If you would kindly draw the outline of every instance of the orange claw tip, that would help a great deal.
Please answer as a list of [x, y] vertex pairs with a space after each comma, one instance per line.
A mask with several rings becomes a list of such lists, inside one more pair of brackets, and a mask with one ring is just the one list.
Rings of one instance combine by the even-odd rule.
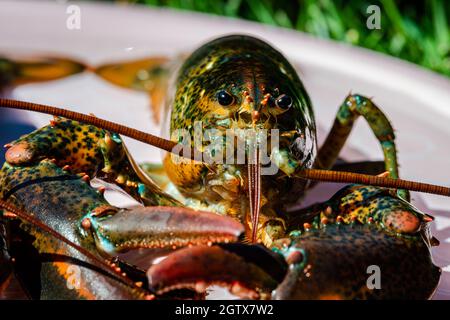
[[90, 179], [89, 175], [84, 175], [82, 178], [83, 181], [88, 182], [90, 181]]
[[311, 228], [311, 224], [307, 223], [305, 223], [304, 222], [303, 227], [305, 230], [310, 230]]
[[4, 145], [4, 148], [8, 149], [13, 146], [11, 143], [8, 143]]
[[62, 169], [65, 171], [67, 171], [71, 170], [71, 167], [69, 165], [65, 165]]
[[34, 154], [30, 146], [27, 142], [23, 141], [13, 145], [6, 151], [5, 156], [6, 161], [10, 164], [15, 165], [23, 164], [28, 163], [32, 161], [34, 157]]

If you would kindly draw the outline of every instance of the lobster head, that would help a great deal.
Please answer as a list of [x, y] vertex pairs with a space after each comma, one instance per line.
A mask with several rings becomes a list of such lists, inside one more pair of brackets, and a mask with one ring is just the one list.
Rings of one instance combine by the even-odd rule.
[[246, 213], [252, 229], [252, 239], [256, 240], [259, 211], [265, 204], [276, 205], [289, 199], [283, 195], [295, 190], [300, 193], [305, 189], [295, 184], [289, 176], [298, 169], [311, 167], [316, 153], [316, 129], [310, 100], [295, 70], [279, 52], [264, 42], [253, 37], [232, 35], [215, 40], [203, 46], [192, 54], [180, 69], [170, 125], [172, 133], [178, 129], [188, 130], [194, 138], [200, 136], [209, 141], [193, 147], [199, 149], [210, 158], [211, 167], [215, 167], [214, 172], [220, 172], [235, 177], [240, 191], [231, 196], [237, 198], [245, 196], [249, 204]]

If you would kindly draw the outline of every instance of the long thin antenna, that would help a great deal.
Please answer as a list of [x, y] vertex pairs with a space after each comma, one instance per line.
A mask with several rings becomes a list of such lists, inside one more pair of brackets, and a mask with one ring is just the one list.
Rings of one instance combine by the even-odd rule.
[[39, 104], [9, 99], [0, 99], [0, 107], [32, 111], [58, 116], [89, 124], [120, 134], [130, 137], [134, 139], [151, 145], [167, 151], [172, 152], [177, 143], [141, 131], [106, 120], [97, 117], [76, 112], [60, 108]]
[[75, 243], [71, 241], [62, 235], [39, 220], [32, 216], [17, 208], [11, 204], [1, 199], [0, 200], [0, 207], [14, 214], [23, 220], [37, 227], [53, 236], [57, 239], [63, 242], [72, 247], [99, 265], [105, 268], [110, 271], [109, 273], [114, 276], [119, 278], [127, 284], [133, 287], [139, 288], [132, 280], [125, 276], [119, 273], [114, 272], [111, 265], [106, 261], [100, 258], [93, 254], [89, 251]]
[[[93, 116], [45, 105], [8, 99], [0, 99], [0, 107], [33, 111], [66, 118], [92, 125], [117, 133], [121, 134], [170, 152], [176, 152], [173, 150], [184, 150], [182, 145], [181, 148], [175, 148], [178, 144], [174, 142], [125, 126]], [[450, 188], [412, 181], [382, 177], [338, 171], [314, 169], [304, 169], [296, 173], [296, 176], [307, 179], [329, 182], [356, 183], [389, 188], [402, 189], [446, 196], [450, 196]], [[196, 153], [191, 150], [189, 158], [192, 159]]]
[[406, 189], [412, 191], [441, 195], [449, 197], [450, 195], [450, 188], [436, 185], [400, 179], [396, 179], [387, 177], [382, 177], [362, 174], [338, 171], [314, 169], [304, 169], [295, 174], [298, 176], [307, 179], [327, 182], [346, 183], [353, 183], [398, 189]]

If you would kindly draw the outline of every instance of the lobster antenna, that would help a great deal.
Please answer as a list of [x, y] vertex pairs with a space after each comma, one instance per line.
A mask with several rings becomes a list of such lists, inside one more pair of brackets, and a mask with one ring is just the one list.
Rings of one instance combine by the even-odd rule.
[[[0, 107], [33, 111], [63, 117], [95, 126], [130, 137], [134, 139], [170, 152], [175, 152], [176, 149], [184, 151], [183, 147], [174, 149], [178, 144], [175, 142], [158, 137], [129, 127], [96, 117], [64, 109], [39, 104], [9, 99], [0, 99]], [[338, 171], [315, 169], [302, 169], [294, 175], [306, 179], [329, 182], [356, 183], [396, 189], [403, 189], [446, 196], [450, 196], [450, 188], [412, 181], [382, 177]], [[194, 159], [195, 152], [189, 152], [190, 156], [187, 158]], [[184, 156], [181, 151], [181, 156]]]
[[[16, 207], [9, 203], [1, 199], [0, 200], [0, 207], [8, 211], [13, 213], [21, 219], [37, 227], [53, 236], [57, 239], [63, 242], [72, 247], [90, 259], [94, 261], [101, 266], [105, 267], [108, 270], [112, 271], [112, 267], [109, 263], [93, 254], [89, 251], [68, 239], [56, 231], [40, 221], [34, 217], [20, 210]], [[118, 277], [127, 284], [133, 287], [139, 288], [132, 280], [125, 276], [120, 273], [110, 272], [111, 275]]]
[[382, 177], [355, 173], [317, 169], [302, 169], [295, 174], [296, 176], [307, 179], [326, 182], [347, 183], [353, 183], [398, 189], [404, 189], [426, 193], [435, 194], [450, 197], [450, 188], [436, 185], [400, 179], [396, 179], [387, 177]]
[[39, 104], [28, 102], [9, 99], [0, 99], [0, 107], [24, 110], [33, 111], [66, 118], [77, 121], [96, 126], [103, 129], [130, 137], [134, 139], [173, 153], [173, 149], [178, 143], [158, 137], [148, 133], [125, 126], [106, 120], [94, 116], [76, 112], [65, 109]]

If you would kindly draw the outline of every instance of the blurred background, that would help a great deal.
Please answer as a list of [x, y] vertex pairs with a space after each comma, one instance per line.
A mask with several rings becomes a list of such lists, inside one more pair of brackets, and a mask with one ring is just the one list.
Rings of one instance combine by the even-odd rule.
[[[200, 12], [235, 18], [242, 18], [270, 25], [299, 30], [321, 38], [332, 39], [354, 45], [382, 52], [412, 62], [450, 77], [450, 2], [446, 0], [409, 1], [405, 0], [382, 0], [378, 1], [344, 0], [217, 0], [213, 1], [195, 0], [116, 0], [115, 2], [130, 4], [139, 4]], [[368, 15], [367, 8], [371, 5], [376, 5], [380, 7], [381, 19], [381, 30], [371, 30], [367, 28], [365, 19], [360, 18]]]

